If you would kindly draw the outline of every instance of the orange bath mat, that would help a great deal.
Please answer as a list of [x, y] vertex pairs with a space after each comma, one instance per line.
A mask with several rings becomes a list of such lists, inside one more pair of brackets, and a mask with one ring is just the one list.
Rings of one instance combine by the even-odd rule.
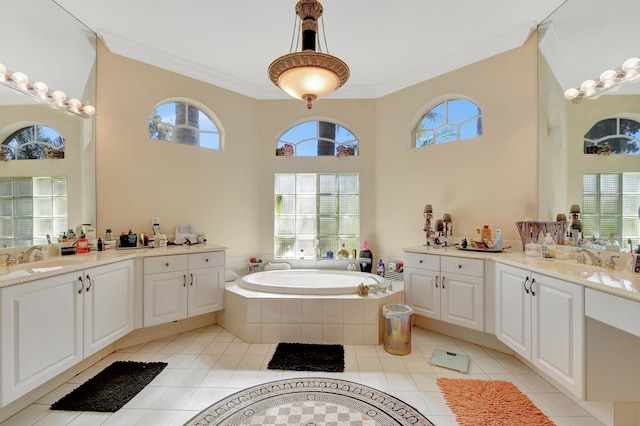
[[540, 410], [511, 382], [494, 380], [460, 379], [438, 378], [437, 383], [441, 390], [448, 405], [455, 415], [458, 423], [462, 426], [513, 426], [517, 425], [528, 426], [554, 426], [555, 424]]

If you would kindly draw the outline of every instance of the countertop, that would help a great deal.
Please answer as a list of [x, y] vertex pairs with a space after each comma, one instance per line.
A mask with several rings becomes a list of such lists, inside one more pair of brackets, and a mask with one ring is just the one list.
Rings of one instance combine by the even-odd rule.
[[[640, 302], [640, 276], [622, 268], [625, 263], [622, 258], [617, 259], [616, 269], [608, 269], [587, 264], [578, 264], [574, 256], [568, 259], [547, 259], [525, 256], [524, 252], [513, 248], [497, 253], [460, 250], [454, 247], [436, 248], [422, 245], [404, 248], [403, 251], [436, 255], [489, 260], [521, 268], [562, 280], [582, 285], [586, 288], [590, 288], [628, 299]], [[632, 256], [628, 253], [603, 252], [601, 255], [605, 260], [607, 255]]]
[[197, 244], [189, 246], [176, 245], [152, 249], [146, 248], [122, 249], [90, 252], [85, 254], [80, 254], [65, 256], [51, 256], [39, 261], [33, 261], [12, 266], [0, 266], [0, 288], [67, 273], [130, 259], [167, 255], [205, 253], [203, 252], [224, 251], [226, 247], [213, 244], [202, 245]]

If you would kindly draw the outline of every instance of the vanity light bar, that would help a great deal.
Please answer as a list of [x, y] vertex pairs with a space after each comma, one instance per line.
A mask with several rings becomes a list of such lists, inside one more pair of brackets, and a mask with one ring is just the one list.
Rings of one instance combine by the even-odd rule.
[[634, 80], [640, 77], [640, 58], [636, 57], [631, 57], [625, 61], [620, 68], [606, 70], [596, 79], [585, 80], [578, 88], [569, 88], [564, 93], [565, 99], [570, 100], [574, 103], [578, 103], [590, 98], [597, 96], [606, 91], [615, 89], [621, 85]]
[[31, 82], [26, 74], [17, 71], [13, 72], [9, 70], [0, 62], [0, 83], [18, 90], [39, 100], [44, 101], [70, 112], [86, 118], [95, 114], [96, 110], [92, 105], [85, 105], [79, 100], [75, 98], [67, 98], [66, 94], [59, 90], [52, 90], [44, 83], [39, 81]]

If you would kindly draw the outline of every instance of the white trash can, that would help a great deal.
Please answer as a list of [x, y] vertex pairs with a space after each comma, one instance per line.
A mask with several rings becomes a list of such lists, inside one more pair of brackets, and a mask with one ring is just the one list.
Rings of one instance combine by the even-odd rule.
[[385, 319], [384, 330], [384, 337], [383, 339], [385, 351], [397, 355], [408, 355], [411, 351], [411, 316], [414, 311], [409, 305], [399, 303], [395, 304], [384, 305], [382, 309], [383, 315]]

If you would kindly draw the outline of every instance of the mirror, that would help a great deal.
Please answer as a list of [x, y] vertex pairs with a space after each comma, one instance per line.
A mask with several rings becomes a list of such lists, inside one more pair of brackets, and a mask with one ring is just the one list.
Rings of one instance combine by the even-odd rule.
[[[623, 116], [640, 122], [640, 83], [629, 83], [593, 99], [574, 104], [564, 99], [564, 91], [571, 87], [579, 87], [584, 80], [598, 78], [604, 70], [619, 68], [626, 59], [640, 55], [637, 42], [640, 37], [640, 28], [637, 24], [637, 18], [640, 14], [640, 2], [632, 0], [616, 0], [606, 3], [594, 0], [568, 0], [538, 27], [539, 152], [538, 167], [538, 220], [553, 220], [559, 212], [568, 215], [571, 204], [583, 205], [583, 173], [640, 172], [640, 155], [584, 155], [584, 136], [594, 124], [603, 119], [615, 116]], [[609, 235], [597, 235], [606, 239]]]
[[[62, 90], [69, 97], [76, 97], [86, 104], [95, 105], [95, 87], [96, 35], [52, 0], [24, 0], [5, 3], [0, 19], [0, 38], [4, 41], [0, 56], [0, 61], [8, 70], [24, 72], [31, 81], [41, 81], [47, 84], [51, 90]], [[67, 227], [72, 228], [81, 223], [95, 223], [95, 161], [94, 118], [84, 118], [59, 109], [8, 86], [0, 85], [0, 143], [17, 130], [28, 125], [41, 124], [53, 128], [66, 139], [65, 159], [28, 160], [0, 162], [0, 177], [55, 176], [67, 176]], [[3, 211], [0, 215], [8, 214]]]

